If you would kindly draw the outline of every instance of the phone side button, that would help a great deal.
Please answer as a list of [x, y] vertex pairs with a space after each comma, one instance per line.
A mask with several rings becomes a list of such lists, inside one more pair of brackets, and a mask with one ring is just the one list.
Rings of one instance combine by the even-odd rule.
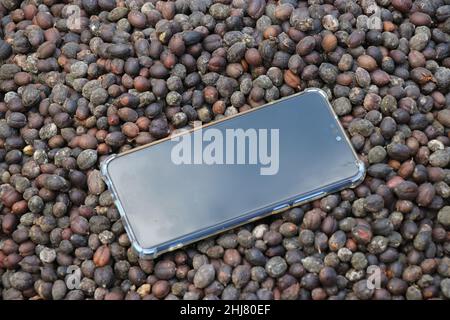
[[183, 243], [179, 243], [179, 244], [174, 245], [169, 248], [168, 251], [171, 252], [169, 251], [174, 251], [182, 247], [183, 247]]
[[288, 204], [282, 204], [284, 205], [280, 205], [274, 208], [273, 207], [272, 214], [276, 214], [284, 211], [288, 209], [291, 206]]
[[317, 192], [308, 196], [308, 197], [298, 199], [293, 202], [293, 206], [297, 206], [308, 202], [319, 198], [324, 195], [325, 195], [325, 192], [321, 191]]

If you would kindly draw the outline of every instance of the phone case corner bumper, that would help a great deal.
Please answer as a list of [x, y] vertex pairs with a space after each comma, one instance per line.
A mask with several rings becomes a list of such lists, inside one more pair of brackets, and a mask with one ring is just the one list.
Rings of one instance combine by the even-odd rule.
[[104, 179], [105, 180], [110, 180], [110, 178], [107, 170], [108, 168], [108, 166], [112, 160], [116, 158], [118, 156], [115, 154], [113, 154], [109, 156], [100, 163], [100, 172]]
[[159, 255], [158, 252], [157, 248], [144, 248], [138, 243], [136, 239], [133, 242], [132, 240], [132, 245], [133, 249], [137, 252], [140, 258], [147, 259], [153, 259], [157, 257]]
[[329, 100], [329, 98], [327, 94], [323, 89], [319, 88], [308, 88], [304, 90], [303, 93], [307, 93], [311, 92], [316, 93], [320, 95], [328, 102]]
[[361, 183], [362, 183], [365, 178], [366, 174], [366, 167], [363, 161], [361, 160], [357, 160], [358, 172], [352, 180], [351, 184], [351, 188], [353, 188], [357, 186]]

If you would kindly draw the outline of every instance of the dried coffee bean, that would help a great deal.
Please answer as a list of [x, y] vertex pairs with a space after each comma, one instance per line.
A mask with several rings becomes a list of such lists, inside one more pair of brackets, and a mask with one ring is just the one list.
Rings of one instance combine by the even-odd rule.
[[266, 271], [271, 277], [278, 278], [283, 275], [286, 271], [287, 269], [287, 265], [284, 259], [278, 256], [275, 256], [267, 261], [265, 268]]
[[33, 280], [31, 274], [27, 272], [26, 272], [19, 271], [12, 274], [9, 281], [10, 281], [11, 286], [15, 289], [22, 291], [30, 288], [33, 284]]
[[260, 18], [264, 13], [265, 7], [266, 5], [266, 1], [262, 0], [250, 0], [248, 4], [247, 11], [248, 14], [251, 18], [256, 19]]
[[110, 250], [108, 246], [104, 245], [102, 246], [100, 246], [95, 252], [93, 259], [94, 262], [97, 267], [103, 267], [109, 263], [111, 254], [110, 255]]
[[167, 260], [168, 261], [161, 261], [156, 264], [154, 272], [157, 277], [164, 280], [168, 280], [174, 277], [176, 272], [176, 268], [175, 264], [171, 261]]
[[199, 268], [195, 274], [193, 281], [194, 285], [198, 288], [204, 288], [211, 284], [215, 277], [215, 272], [214, 267], [210, 264], [204, 264]]
[[446, 206], [439, 210], [437, 218], [439, 223], [440, 223], [446, 227], [450, 226], [450, 207], [448, 206]]
[[78, 167], [82, 170], [85, 170], [91, 168], [97, 161], [97, 153], [95, 150], [89, 149], [85, 149], [87, 150], [83, 150], [78, 156], [77, 159], [77, 163]]

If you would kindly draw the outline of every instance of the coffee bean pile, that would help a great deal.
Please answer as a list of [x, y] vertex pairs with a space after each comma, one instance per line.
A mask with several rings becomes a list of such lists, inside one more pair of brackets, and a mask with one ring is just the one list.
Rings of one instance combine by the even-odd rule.
[[[174, 1], [142, 0], [0, 0], [0, 290], [2, 299], [351, 299], [449, 299], [450, 293], [450, 4], [448, 0], [178, 0]], [[355, 149], [368, 168], [366, 179], [359, 187], [340, 192], [165, 255], [153, 261], [141, 259], [132, 248], [110, 194], [100, 176], [99, 163], [111, 153], [119, 153], [165, 137], [174, 129], [190, 126], [193, 121], [210, 122], [248, 110], [310, 87], [322, 88], [326, 92]]]

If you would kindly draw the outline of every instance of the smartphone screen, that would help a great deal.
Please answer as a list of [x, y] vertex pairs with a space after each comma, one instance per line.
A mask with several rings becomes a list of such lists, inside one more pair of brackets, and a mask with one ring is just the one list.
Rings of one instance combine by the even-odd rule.
[[322, 195], [348, 185], [361, 178], [361, 167], [355, 153], [324, 94], [320, 91], [311, 91], [295, 95], [219, 122], [121, 154], [104, 164], [103, 170], [134, 240], [139, 248], [152, 248], [162, 245], [184, 244], [257, 218], [275, 210], [284, 208], [306, 199], [305, 195]]

